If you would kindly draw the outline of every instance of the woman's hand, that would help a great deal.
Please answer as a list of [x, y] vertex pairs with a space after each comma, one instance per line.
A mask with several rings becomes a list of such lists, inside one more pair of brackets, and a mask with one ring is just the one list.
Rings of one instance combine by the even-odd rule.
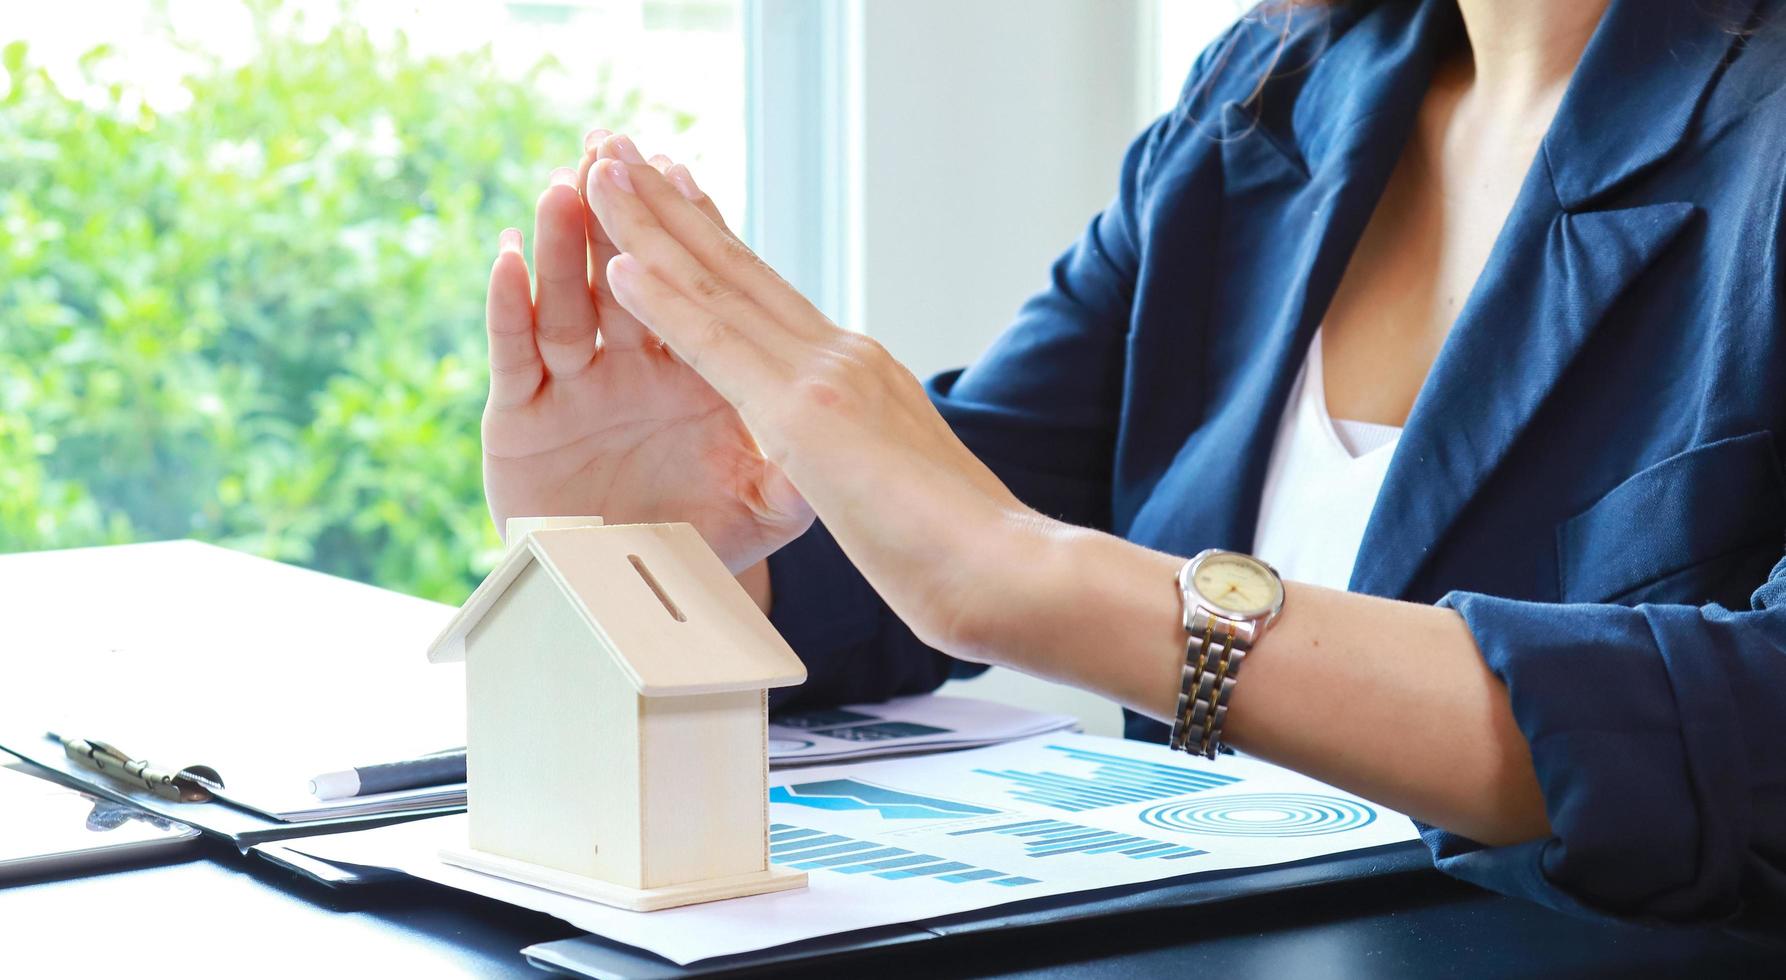
[[[890, 607], [926, 642], [957, 657], [1000, 663], [1086, 688], [1165, 720], [1175, 711], [1185, 648], [1180, 599], [1171, 582], [1182, 560], [1103, 533], [1068, 527], [1027, 510], [955, 437], [913, 378], [872, 340], [838, 329], [635, 154], [592, 168], [587, 195], [619, 250], [605, 265], [614, 296], [729, 402], [766, 455], [786, 473]], [[1283, 616], [1247, 656], [1247, 680], [1234, 691], [1225, 732], [1234, 745], [1480, 841], [1499, 844], [1534, 839], [1550, 833], [1528, 746], [1513, 717], [1506, 690], [1486, 666], [1464, 621], [1454, 611], [1289, 583]]]
[[1027, 566], [1020, 553], [1062, 527], [1030, 511], [956, 438], [913, 376], [871, 339], [837, 327], [627, 145], [614, 139], [616, 159], [603, 159], [590, 171], [586, 194], [618, 251], [604, 263], [614, 298], [734, 409], [752, 439], [822, 517], [852, 561], [895, 611], [925, 642], [959, 657], [989, 659], [992, 636], [1007, 640], [1011, 632], [994, 623], [1026, 597], [1013, 576]]
[[[736, 412], [702, 377], [677, 358], [608, 292], [602, 271], [617, 249], [578, 192], [608, 133], [597, 130], [587, 140], [580, 174], [562, 168], [538, 201], [534, 247], [537, 293], [531, 292], [519, 231], [505, 231], [487, 295], [492, 387], [483, 420], [484, 471], [487, 500], [499, 530], [511, 515], [597, 515], [619, 522], [689, 521], [735, 573], [741, 573], [804, 531], [813, 514], [780, 470], [765, 460]], [[714, 230], [725, 228], [717, 211], [683, 167], [658, 158], [667, 175], [644, 166], [692, 214]], [[611, 140], [606, 150], [637, 156], [630, 143]]]

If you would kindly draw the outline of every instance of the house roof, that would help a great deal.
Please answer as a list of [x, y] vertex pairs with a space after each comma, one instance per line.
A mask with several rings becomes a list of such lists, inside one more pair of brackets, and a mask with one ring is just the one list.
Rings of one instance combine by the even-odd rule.
[[507, 555], [476, 590], [427, 651], [431, 662], [458, 661], [465, 657], [465, 640], [527, 566], [537, 563], [643, 696], [683, 695], [786, 686], [804, 681], [806, 668], [691, 524], [670, 524], [616, 525], [534, 530], [512, 544]]

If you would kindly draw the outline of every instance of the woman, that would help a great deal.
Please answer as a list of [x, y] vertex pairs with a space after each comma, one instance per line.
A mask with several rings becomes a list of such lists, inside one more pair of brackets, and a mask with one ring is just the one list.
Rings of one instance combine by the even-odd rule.
[[[1775, 433], [1786, 432], [1780, 253], [1786, 74], [1771, 1], [1713, 12], [1671, 0], [1378, 0], [1238, 24], [1194, 68], [1180, 105], [1141, 135], [1123, 162], [1118, 196], [1054, 267], [1052, 281], [978, 364], [921, 385], [871, 341], [832, 325], [730, 236], [685, 167], [649, 166], [628, 139], [594, 133], [581, 177], [562, 170], [539, 203], [533, 298], [517, 232], [506, 232], [489, 291], [492, 391], [485, 420], [486, 486], [494, 514], [565, 513], [694, 521], [810, 664], [806, 697], [853, 701], [934, 687], [957, 661], [1004, 665], [1101, 692], [1139, 713], [1129, 733], [1211, 752], [1222, 741], [1414, 815], [1445, 871], [1570, 910], [1776, 929], [1786, 906], [1786, 616], [1786, 501]], [[1244, 554], [1184, 561], [1212, 546], [1280, 562], [1285, 584]]]

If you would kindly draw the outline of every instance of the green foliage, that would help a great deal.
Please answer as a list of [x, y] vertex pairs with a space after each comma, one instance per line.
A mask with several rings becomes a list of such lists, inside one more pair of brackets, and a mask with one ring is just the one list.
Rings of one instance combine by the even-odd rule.
[[185, 80], [190, 106], [159, 114], [126, 85], [99, 83], [112, 52], [97, 48], [82, 59], [86, 84], [62, 92], [19, 42], [0, 49], [5, 74], [0, 105], [0, 551], [191, 536], [446, 601], [459, 601], [491, 562], [497, 543], [482, 501], [478, 425], [486, 385], [481, 296], [498, 229], [524, 221], [550, 167], [574, 155], [582, 128], [594, 120], [624, 126], [641, 110], [636, 96], [599, 93], [570, 110], [542, 101], [549, 64], [516, 81], [498, 76], [490, 52], [428, 57], [345, 25], [316, 40], [301, 39], [273, 4], [257, 4], [258, 50], [239, 67], [206, 58]]

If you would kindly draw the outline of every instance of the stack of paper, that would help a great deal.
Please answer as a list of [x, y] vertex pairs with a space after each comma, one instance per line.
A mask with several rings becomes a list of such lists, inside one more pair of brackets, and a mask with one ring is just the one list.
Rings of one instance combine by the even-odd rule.
[[[1077, 723], [1070, 716], [1036, 712], [976, 699], [925, 695], [897, 699], [881, 704], [781, 713], [772, 717], [769, 732], [769, 754], [772, 767], [983, 746], [1073, 728]], [[255, 772], [255, 781], [231, 785], [223, 795], [230, 801], [280, 820], [295, 822], [405, 811], [428, 807], [463, 805], [467, 796], [464, 782], [328, 801], [319, 800], [306, 791], [310, 773], [288, 774], [275, 781]]]
[[236, 805], [284, 822], [306, 822], [344, 817], [399, 813], [442, 807], [464, 807], [467, 796], [465, 782], [328, 800], [320, 800], [306, 790], [307, 780], [296, 776], [278, 781], [227, 787], [217, 795]]
[[889, 755], [984, 746], [1077, 727], [1077, 720], [1066, 715], [1037, 712], [971, 698], [925, 695], [894, 699], [881, 704], [777, 713], [770, 717], [769, 747], [772, 766], [810, 764]]
[[466, 819], [458, 815], [290, 842], [283, 847], [326, 862], [391, 869], [557, 916], [581, 928], [684, 964], [858, 929], [922, 920], [1030, 899], [1230, 869], [1266, 866], [1416, 839], [1414, 827], [1405, 817], [1318, 782], [1248, 757], [1226, 757], [1212, 763], [1154, 745], [1059, 732], [1006, 745], [914, 758], [785, 770], [770, 775], [770, 862], [808, 872], [808, 888], [645, 913], [629, 912], [444, 864], [437, 857], [441, 847], [465, 847]]

